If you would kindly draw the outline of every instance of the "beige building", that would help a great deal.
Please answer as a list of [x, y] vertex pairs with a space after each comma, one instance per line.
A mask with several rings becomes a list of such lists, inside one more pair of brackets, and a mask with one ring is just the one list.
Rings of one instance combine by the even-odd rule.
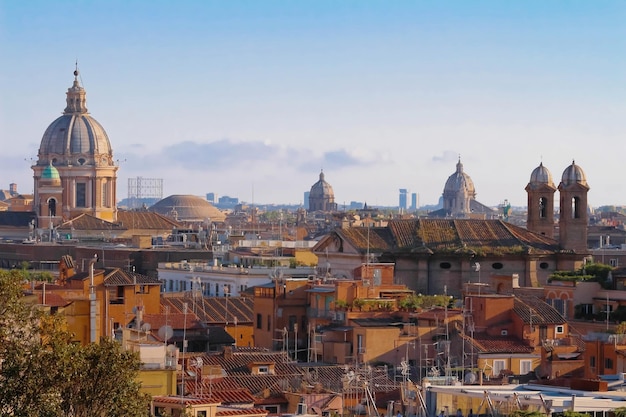
[[79, 71], [75, 70], [73, 84], [66, 93], [66, 107], [62, 115], [51, 123], [44, 133], [39, 148], [37, 161], [32, 167], [34, 174], [34, 210], [37, 214], [37, 227], [48, 228], [50, 223], [57, 225], [80, 214], [87, 213], [104, 220], [116, 221], [116, 184], [118, 167], [115, 163], [109, 139], [104, 129], [89, 113], [86, 106], [86, 92], [79, 82]]

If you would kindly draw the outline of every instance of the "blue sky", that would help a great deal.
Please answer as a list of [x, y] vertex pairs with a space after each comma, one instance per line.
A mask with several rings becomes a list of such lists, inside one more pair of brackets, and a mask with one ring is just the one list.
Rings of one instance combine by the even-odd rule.
[[257, 203], [302, 203], [303, 195], [317, 180], [322, 168], [340, 207], [355, 200], [374, 205], [397, 206], [399, 187], [419, 195], [419, 204], [436, 204], [460, 154], [465, 170], [474, 181], [479, 202], [494, 206], [507, 199], [514, 205], [526, 205], [525, 187], [533, 170], [542, 160], [558, 184], [563, 171], [574, 159], [588, 175], [590, 205], [626, 204], [626, 188], [623, 173], [626, 125], [626, 7], [625, 1], [375, 1], [361, 0], [237, 1], [0, 1], [0, 143], [0, 188], [16, 181], [21, 192], [32, 192], [31, 158], [36, 159], [40, 139], [48, 124], [61, 114], [77, 58], [90, 112], [106, 129], [119, 162], [118, 198], [126, 197], [128, 177], [164, 178], [164, 195], [218, 193]]

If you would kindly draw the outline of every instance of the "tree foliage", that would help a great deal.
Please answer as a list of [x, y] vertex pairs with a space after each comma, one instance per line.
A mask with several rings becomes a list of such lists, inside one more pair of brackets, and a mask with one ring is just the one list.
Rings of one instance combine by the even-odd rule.
[[22, 287], [24, 276], [20, 271], [0, 271], [0, 415], [27, 416], [69, 416], [73, 417], [100, 416], [148, 416], [148, 397], [139, 391], [139, 385], [136, 379], [140, 364], [138, 356], [132, 352], [124, 351], [117, 342], [103, 338], [99, 344], [80, 345], [72, 342], [72, 335], [68, 333], [62, 317], [49, 315], [23, 296]]

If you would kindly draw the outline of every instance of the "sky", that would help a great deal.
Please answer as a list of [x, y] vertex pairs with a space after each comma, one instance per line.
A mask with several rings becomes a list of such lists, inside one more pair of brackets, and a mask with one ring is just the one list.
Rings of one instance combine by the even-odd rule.
[[479, 202], [493, 207], [507, 200], [514, 206], [526, 205], [526, 187], [533, 169], [542, 163], [551, 171], [557, 187], [563, 172], [573, 161], [587, 173], [590, 206], [626, 205], [624, 166], [626, 119], [626, 1], [614, 1], [347, 0], [99, 1], [0, 0], [0, 189], [17, 182], [19, 192], [32, 193], [32, 167], [45, 128], [62, 113], [77, 60], [90, 114], [104, 126], [119, 164], [117, 199], [126, 198], [128, 178], [163, 178], [163, 195], [182, 194], [229, 196], [250, 203], [300, 204], [322, 170], [340, 208], [356, 201], [378, 206], [397, 206], [400, 187], [418, 195], [418, 205], [436, 204], [460, 157], [466, 173], [473, 179]]

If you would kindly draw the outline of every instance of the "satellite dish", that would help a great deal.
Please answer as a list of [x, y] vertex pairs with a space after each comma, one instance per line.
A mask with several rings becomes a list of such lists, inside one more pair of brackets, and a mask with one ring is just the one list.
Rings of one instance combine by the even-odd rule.
[[179, 350], [178, 349], [175, 345], [169, 344], [171, 345], [167, 345], [166, 350], [167, 352], [171, 354]]
[[197, 357], [195, 361], [195, 367], [201, 368], [203, 365], [203, 361], [201, 357]]
[[[170, 339], [173, 335], [173, 331], [172, 327], [168, 325], [165, 325], [160, 327], [158, 331], [158, 335], [162, 340], [166, 341]], [[171, 345], [169, 346], [174, 346], [172, 345]]]
[[464, 379], [464, 383], [467, 384], [472, 384], [476, 382], [477, 378], [476, 374], [473, 372], [469, 372], [465, 374]]
[[147, 332], [151, 330], [151, 326], [150, 323], [143, 323], [141, 326], [141, 330], [145, 332]]

